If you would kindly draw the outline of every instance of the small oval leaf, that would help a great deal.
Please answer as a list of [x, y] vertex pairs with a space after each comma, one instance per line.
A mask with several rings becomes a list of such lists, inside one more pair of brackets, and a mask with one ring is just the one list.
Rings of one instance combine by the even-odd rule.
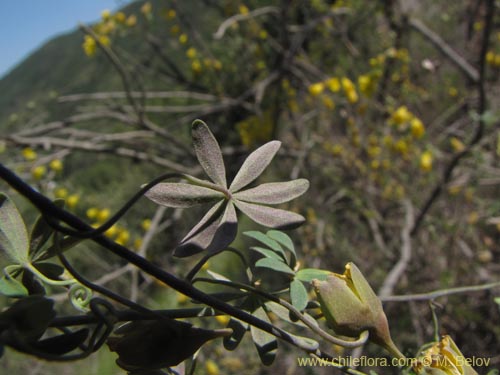
[[307, 291], [303, 284], [299, 279], [295, 278], [290, 284], [290, 295], [292, 304], [297, 310], [301, 311], [306, 308], [308, 301], [308, 296]]
[[295, 275], [294, 271], [287, 265], [281, 261], [271, 258], [263, 258], [259, 260], [255, 263], [255, 267], [268, 268], [274, 270], [274, 271], [284, 273], [290, 275]]

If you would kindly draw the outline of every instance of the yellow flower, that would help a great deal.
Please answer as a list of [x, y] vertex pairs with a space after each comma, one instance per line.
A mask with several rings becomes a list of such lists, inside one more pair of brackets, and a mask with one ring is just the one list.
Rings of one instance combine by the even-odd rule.
[[101, 12], [101, 16], [103, 20], [109, 20], [111, 15], [110, 11], [107, 9], [106, 9]]
[[100, 35], [98, 39], [100, 43], [104, 46], [109, 46], [111, 42], [111, 41], [109, 37], [105, 35]]
[[495, 57], [495, 53], [491, 50], [487, 52], [485, 58], [486, 58], [486, 62], [491, 65], [494, 65]]
[[400, 138], [393, 146], [395, 151], [399, 152], [401, 155], [406, 156], [408, 153], [408, 144], [405, 140], [401, 139]]
[[149, 219], [144, 219], [141, 223], [141, 227], [144, 231], [148, 231], [150, 229], [151, 225], [151, 220]]
[[101, 222], [103, 222], [107, 220], [108, 219], [110, 215], [110, 211], [108, 208], [104, 208], [99, 211], [98, 212], [96, 216], [97, 220]]
[[115, 242], [123, 246], [126, 245], [130, 238], [130, 234], [127, 230], [123, 229], [121, 230], [119, 230]]
[[346, 90], [345, 93], [348, 100], [351, 104], [352, 104], [356, 103], [359, 99], [358, 95], [355, 89], [350, 89], [352, 90]]
[[448, 90], [448, 94], [452, 97], [456, 97], [458, 95], [458, 91], [456, 87], [450, 87]]
[[413, 137], [418, 139], [422, 137], [425, 133], [425, 128], [421, 120], [415, 117], [411, 120], [410, 125], [410, 127], [411, 133]]
[[406, 123], [412, 118], [412, 114], [411, 113], [406, 106], [399, 106], [393, 113], [391, 117], [391, 120], [395, 123], [399, 125]]
[[35, 167], [34, 167], [31, 172], [34, 179], [39, 180], [46, 174], [47, 170], [45, 166], [44, 165], [40, 165]]
[[478, 375], [476, 371], [469, 365], [464, 356], [448, 334], [447, 335], [442, 337], [441, 341], [437, 342], [431, 347], [423, 352], [418, 358], [415, 365], [411, 366], [417, 375], [443, 374], [444, 375]]
[[268, 38], [268, 34], [266, 30], [260, 30], [259, 34], [259, 38], [263, 40], [267, 39]]
[[92, 220], [97, 218], [98, 213], [99, 215], [99, 211], [98, 209], [94, 207], [91, 207], [86, 210], [86, 216], [90, 219]]
[[219, 375], [220, 373], [219, 367], [217, 365], [213, 360], [210, 359], [205, 362], [205, 370], [207, 375]]
[[180, 29], [179, 25], [173, 25], [170, 29], [170, 33], [173, 35], [177, 35], [180, 31]]
[[166, 18], [168, 19], [172, 19], [176, 17], [176, 11], [173, 9], [169, 9], [166, 13]]
[[63, 164], [61, 160], [59, 159], [53, 159], [49, 164], [50, 169], [56, 172], [61, 172], [63, 168]]
[[316, 82], [318, 83], [311, 84], [308, 88], [309, 93], [313, 96], [317, 96], [321, 94], [324, 91], [325, 87], [324, 83], [322, 82]]
[[60, 199], [64, 199], [68, 196], [68, 192], [66, 188], [62, 187], [59, 187], [55, 189], [54, 194], [55, 197]]
[[179, 292], [177, 292], [177, 296], [176, 299], [179, 304], [184, 304], [188, 302], [189, 301], [189, 297]]
[[243, 4], [239, 6], [239, 13], [245, 15], [249, 13], [249, 11], [248, 7], [244, 6], [246, 5], [243, 5]]
[[326, 81], [326, 84], [329, 90], [333, 92], [338, 92], [340, 89], [341, 88], [339, 79], [336, 77], [332, 77]]
[[94, 55], [96, 51], [96, 42], [93, 37], [92, 37], [89, 35], [85, 35], [84, 37], [84, 41], [82, 45], [83, 49], [85, 54], [90, 57]]
[[126, 17], [125, 13], [121, 12], [117, 12], [114, 17], [117, 22], [120, 23], [124, 23], [126, 21]]
[[370, 76], [366, 75], [360, 75], [358, 78], [358, 82], [359, 90], [364, 94], [368, 96], [372, 94], [375, 87], [374, 82]]
[[32, 148], [28, 147], [22, 150], [22, 156], [28, 161], [32, 161], [36, 159], [37, 158], [37, 154]]
[[335, 108], [335, 104], [332, 98], [331, 98], [327, 96], [322, 96], [321, 99], [322, 102], [325, 107], [331, 110], [332, 110]]
[[230, 319], [231, 318], [227, 315], [218, 315], [215, 318], [219, 324], [226, 326]]
[[136, 15], [131, 14], [127, 19], [125, 23], [127, 25], [125, 26], [131, 27], [135, 26], [137, 23], [137, 19]]
[[140, 11], [145, 15], [149, 15], [151, 13], [152, 7], [150, 2], [146, 2], [141, 8]]
[[453, 137], [450, 139], [450, 143], [452, 147], [455, 152], [461, 152], [465, 149], [465, 145], [463, 144], [461, 140], [455, 137]]
[[116, 236], [119, 231], [117, 226], [115, 225], [113, 225], [104, 233], [107, 237], [112, 238]]
[[79, 201], [80, 198], [78, 194], [73, 194], [69, 196], [68, 197], [66, 201], [67, 206], [71, 209], [72, 209], [76, 206]]
[[134, 241], [133, 245], [135, 250], [140, 250], [142, 245], [142, 239], [140, 238], [136, 238]]
[[196, 56], [197, 52], [195, 48], [192, 47], [190, 48], [186, 51], [186, 56], [190, 59], [194, 59]]
[[196, 74], [199, 74], [202, 70], [202, 65], [199, 60], [195, 60], [191, 63], [191, 67], [192, 71]]
[[188, 36], [184, 33], [179, 36], [179, 42], [182, 44], [186, 44], [188, 41]]
[[432, 154], [430, 151], [427, 151], [423, 152], [420, 158], [420, 169], [424, 171], [425, 172], [430, 172], [428, 171], [432, 170], [433, 158]]

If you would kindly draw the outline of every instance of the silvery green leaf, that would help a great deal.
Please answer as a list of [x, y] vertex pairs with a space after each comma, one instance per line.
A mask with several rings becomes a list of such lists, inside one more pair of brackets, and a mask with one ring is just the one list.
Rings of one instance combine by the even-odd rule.
[[207, 249], [208, 252], [213, 253], [223, 250], [233, 242], [236, 236], [237, 232], [237, 216], [235, 208], [233, 203], [229, 201], [226, 206], [224, 213], [219, 223], [213, 239], [210, 245]]
[[[261, 360], [264, 365], [271, 365], [275, 359], [278, 346], [278, 343], [276, 337], [268, 333], [253, 326], [251, 326], [250, 329], [253, 341], [256, 347]], [[269, 323], [271, 322], [268, 317], [266, 312], [263, 307], [259, 307], [258, 309], [253, 312], [253, 315], [258, 318]]]
[[250, 154], [244, 162], [231, 184], [229, 189], [233, 194], [252, 182], [258, 177], [259, 177], [274, 157], [281, 145], [281, 142], [277, 141], [272, 141], [265, 144]]
[[220, 148], [214, 136], [206, 124], [200, 120], [194, 120], [192, 127], [192, 136], [195, 152], [200, 164], [210, 178], [217, 184], [226, 188], [227, 186], [226, 175], [225, 168]]
[[24, 297], [28, 295], [28, 291], [22, 284], [22, 283], [15, 279], [10, 277], [5, 276], [0, 279], [0, 294], [9, 297]]
[[286, 234], [280, 231], [274, 230], [270, 230], [266, 232], [267, 236], [282, 245], [292, 253], [295, 255], [295, 250], [293, 242], [290, 237]]
[[223, 199], [224, 197], [223, 193], [209, 188], [183, 183], [160, 183], [146, 192], [145, 196], [156, 203], [164, 206], [178, 208], [183, 208], [190, 207], [195, 205], [214, 201], [218, 199]]
[[274, 251], [262, 247], [254, 246], [256, 247], [251, 247], [251, 250], [253, 250], [264, 256], [264, 257], [276, 259], [276, 260], [283, 261], [284, 259]]
[[4, 194], [0, 193], [0, 249], [3, 249], [7, 254], [10, 259], [18, 264], [23, 264], [28, 262], [28, 257], [29, 245], [28, 236], [25, 224], [17, 209], [11, 200]]
[[237, 218], [234, 206], [231, 202], [227, 202], [226, 206], [223, 213], [221, 211], [225, 201], [221, 201], [215, 205], [189, 233], [182, 241], [180, 245], [175, 249], [174, 254], [179, 257], [184, 257], [189, 256], [204, 250], [214, 253], [222, 250], [232, 243], [237, 234]]
[[265, 234], [261, 232], [257, 231], [247, 231], [243, 233], [243, 234], [260, 242], [267, 246], [270, 249], [280, 254], [285, 258], [285, 253], [280, 244], [276, 241]]
[[235, 193], [234, 194], [234, 198], [240, 200], [253, 203], [266, 204], [278, 204], [290, 201], [305, 193], [309, 186], [309, 181], [305, 179], [298, 179], [286, 182], [265, 183], [253, 188]]
[[224, 201], [220, 201], [214, 205], [194, 227], [190, 231], [182, 240], [180, 244], [176, 248], [173, 254], [178, 257], [186, 257], [197, 253], [207, 248], [210, 244], [217, 228], [218, 223], [222, 214], [222, 212]]
[[296, 227], [302, 224], [306, 220], [303, 216], [289, 211], [263, 206], [248, 203], [235, 200], [234, 202], [237, 208], [239, 209], [251, 219], [259, 224], [276, 229], [288, 229]]

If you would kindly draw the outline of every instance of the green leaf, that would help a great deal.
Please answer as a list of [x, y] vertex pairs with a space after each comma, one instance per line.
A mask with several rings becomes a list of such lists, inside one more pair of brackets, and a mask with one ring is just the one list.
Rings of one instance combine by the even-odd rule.
[[251, 249], [268, 258], [272, 258], [281, 261], [283, 261], [283, 258], [275, 252], [271, 250], [261, 247], [257, 247], [251, 247]]
[[255, 267], [268, 268], [274, 270], [274, 271], [284, 273], [290, 275], [295, 275], [294, 271], [287, 265], [281, 261], [271, 258], [263, 258], [259, 260], [255, 263]]
[[290, 284], [290, 295], [292, 304], [297, 310], [302, 311], [307, 306], [308, 300], [308, 296], [307, 291], [303, 284], [299, 279], [295, 278]]
[[[29, 256], [32, 262], [37, 260], [40, 255], [40, 251], [54, 232], [54, 230], [47, 222], [43, 216], [39, 216], [36, 221], [30, 234], [29, 249]], [[65, 203], [64, 199], [57, 199], [53, 202], [57, 207], [63, 208]]]
[[[276, 337], [268, 333], [253, 326], [250, 327], [252, 338], [256, 347], [262, 363], [265, 365], [271, 365], [274, 361], [278, 347], [278, 343]], [[266, 312], [263, 307], [260, 307], [253, 312], [254, 316], [266, 322], [270, 323], [269, 319]]]
[[292, 253], [295, 255], [295, 250], [293, 242], [290, 237], [286, 234], [280, 231], [274, 230], [269, 230], [266, 234], [268, 237], [276, 241], [282, 245]]
[[11, 200], [4, 194], [0, 192], [0, 249], [3, 249], [7, 254], [10, 259], [18, 264], [23, 264], [28, 262], [28, 251], [29, 249], [28, 236], [25, 224], [19, 212]]
[[29, 294], [27, 289], [23, 286], [21, 282], [13, 278], [4, 276], [0, 280], [0, 294], [9, 297], [24, 297]]
[[261, 232], [257, 231], [247, 231], [242, 233], [244, 234], [244, 235], [254, 239], [264, 244], [265, 245], [270, 249], [271, 249], [276, 252], [282, 254], [283, 258], [286, 258], [286, 255], [283, 249], [280, 244], [276, 241], [272, 239], [265, 234]]
[[304, 282], [310, 282], [315, 279], [322, 281], [326, 280], [327, 276], [331, 274], [332, 272], [330, 271], [318, 269], [308, 268], [304, 269], [300, 269], [296, 274], [296, 278]]

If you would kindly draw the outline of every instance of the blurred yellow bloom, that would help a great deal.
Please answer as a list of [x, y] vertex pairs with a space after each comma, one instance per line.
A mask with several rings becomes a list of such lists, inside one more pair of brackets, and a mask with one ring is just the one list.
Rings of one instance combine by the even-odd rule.
[[244, 5], [240, 5], [239, 8], [239, 13], [245, 15], [249, 13], [249, 8]]
[[448, 94], [452, 97], [456, 97], [458, 95], [458, 91], [456, 87], [450, 87], [448, 90]]
[[487, 52], [485, 57], [488, 64], [493, 65], [495, 60], [495, 53], [491, 50]]
[[461, 152], [465, 149], [465, 145], [463, 144], [461, 140], [455, 137], [453, 137], [450, 139], [450, 143], [452, 147], [455, 152]]
[[32, 148], [28, 147], [22, 150], [22, 155], [26, 161], [32, 161], [36, 159], [37, 158], [37, 154]]
[[176, 299], [179, 304], [184, 304], [188, 302], [189, 301], [189, 297], [179, 292], [177, 292], [176, 295], [177, 295]]
[[98, 221], [103, 222], [107, 220], [108, 219], [110, 215], [110, 210], [107, 208], [105, 208], [98, 211], [96, 218]]
[[186, 56], [190, 59], [194, 59], [196, 56], [197, 52], [195, 48], [191, 47], [186, 51]]
[[186, 44], [188, 40], [188, 36], [184, 33], [179, 36], [179, 42], [182, 44]]
[[107, 237], [112, 238], [116, 236], [119, 231], [116, 225], [113, 225], [104, 233]]
[[355, 89], [350, 89], [352, 90], [346, 90], [346, 92], [345, 93], [348, 100], [351, 104], [356, 103], [359, 99], [358, 95]]
[[133, 245], [135, 250], [140, 250], [142, 245], [142, 238], [136, 238], [134, 241]]
[[96, 219], [99, 212], [99, 210], [95, 207], [91, 207], [86, 210], [86, 215], [90, 220]]
[[173, 9], [169, 9], [166, 13], [166, 18], [168, 19], [172, 19], [176, 17], [176, 11]]
[[194, 73], [197, 74], [201, 72], [202, 70], [202, 65], [199, 60], [194, 60], [191, 64], [191, 68]]
[[141, 8], [140, 11], [145, 15], [149, 15], [151, 13], [152, 7], [150, 2], [146, 2]]
[[115, 242], [123, 246], [127, 244], [130, 238], [130, 234], [127, 230], [123, 229], [121, 230], [119, 230], [119, 232], [117, 235]]
[[205, 270], [204, 271], [208, 270], [210, 266], [210, 262], [208, 261], [206, 262], [205, 262], [201, 268], [201, 270]]
[[322, 82], [316, 82], [318, 83], [311, 84], [308, 88], [309, 93], [313, 96], [317, 96], [321, 94], [324, 91], [325, 87], [324, 83]]
[[71, 209], [73, 209], [78, 203], [80, 198], [78, 194], [73, 194], [69, 196], [68, 197], [66, 201], [67, 206]]
[[342, 77], [341, 79], [341, 83], [342, 87], [344, 90], [345, 91], [355, 90], [355, 88], [354, 84], [350, 79], [346, 77]]
[[432, 170], [433, 161], [433, 157], [431, 152], [430, 151], [426, 151], [424, 152], [423, 152], [420, 158], [420, 169], [424, 171], [424, 172], [428, 172], [431, 170]]
[[322, 102], [325, 107], [331, 110], [332, 110], [335, 108], [335, 104], [333, 100], [333, 99], [328, 96], [322, 96], [321, 99]]
[[229, 322], [230, 318], [228, 315], [218, 315], [214, 318], [218, 321], [217, 322], [224, 326]]
[[50, 169], [56, 172], [61, 172], [63, 168], [63, 164], [61, 160], [59, 159], [53, 159], [49, 164]]
[[126, 17], [125, 13], [121, 12], [117, 12], [114, 17], [116, 21], [120, 23], [124, 23], [126, 21]]
[[62, 187], [59, 187], [55, 189], [54, 194], [55, 197], [60, 199], [64, 199], [68, 196], [68, 192], [66, 188]]
[[408, 145], [406, 141], [402, 139], [400, 139], [393, 145], [394, 149], [402, 155], [407, 155], [408, 153]]
[[107, 20], [110, 19], [111, 13], [108, 9], [106, 9], [101, 12], [101, 16], [103, 20]]
[[212, 360], [210, 359], [205, 362], [205, 370], [207, 375], [219, 375], [220, 373], [220, 371], [218, 365]]
[[263, 40], [267, 39], [268, 38], [268, 34], [266, 30], [261, 30], [259, 33], [259, 38]]
[[221, 70], [222, 68], [222, 64], [219, 60], [215, 60], [213, 63], [214, 69], [217, 70]]
[[144, 231], [148, 231], [150, 229], [151, 225], [151, 220], [149, 219], [144, 219], [141, 223], [141, 227]]
[[412, 114], [411, 113], [406, 106], [399, 106], [393, 113], [391, 117], [391, 120], [395, 123], [399, 125], [408, 122], [412, 118]]
[[329, 90], [333, 92], [337, 92], [339, 91], [341, 87], [339, 79], [336, 77], [332, 77], [326, 81], [326, 84]]
[[411, 120], [410, 125], [410, 127], [411, 133], [413, 137], [418, 139], [422, 137], [425, 133], [425, 128], [421, 120], [415, 117]]
[[44, 165], [41, 165], [34, 167], [31, 172], [32, 176], [37, 180], [39, 180], [46, 174], [47, 170], [45, 166]]
[[93, 37], [92, 37], [89, 35], [85, 35], [84, 37], [84, 41], [82, 45], [84, 52], [89, 57], [94, 55], [96, 51], [96, 42]]
[[137, 23], [137, 19], [136, 15], [131, 14], [127, 19], [125, 24], [127, 25], [125, 26], [131, 27], [135, 26]]
[[100, 43], [104, 46], [109, 46], [111, 42], [111, 41], [109, 37], [105, 35], [100, 35], [98, 39]]
[[180, 31], [180, 29], [179, 25], [173, 25], [170, 29], [170, 33], [173, 35], [177, 35]]

